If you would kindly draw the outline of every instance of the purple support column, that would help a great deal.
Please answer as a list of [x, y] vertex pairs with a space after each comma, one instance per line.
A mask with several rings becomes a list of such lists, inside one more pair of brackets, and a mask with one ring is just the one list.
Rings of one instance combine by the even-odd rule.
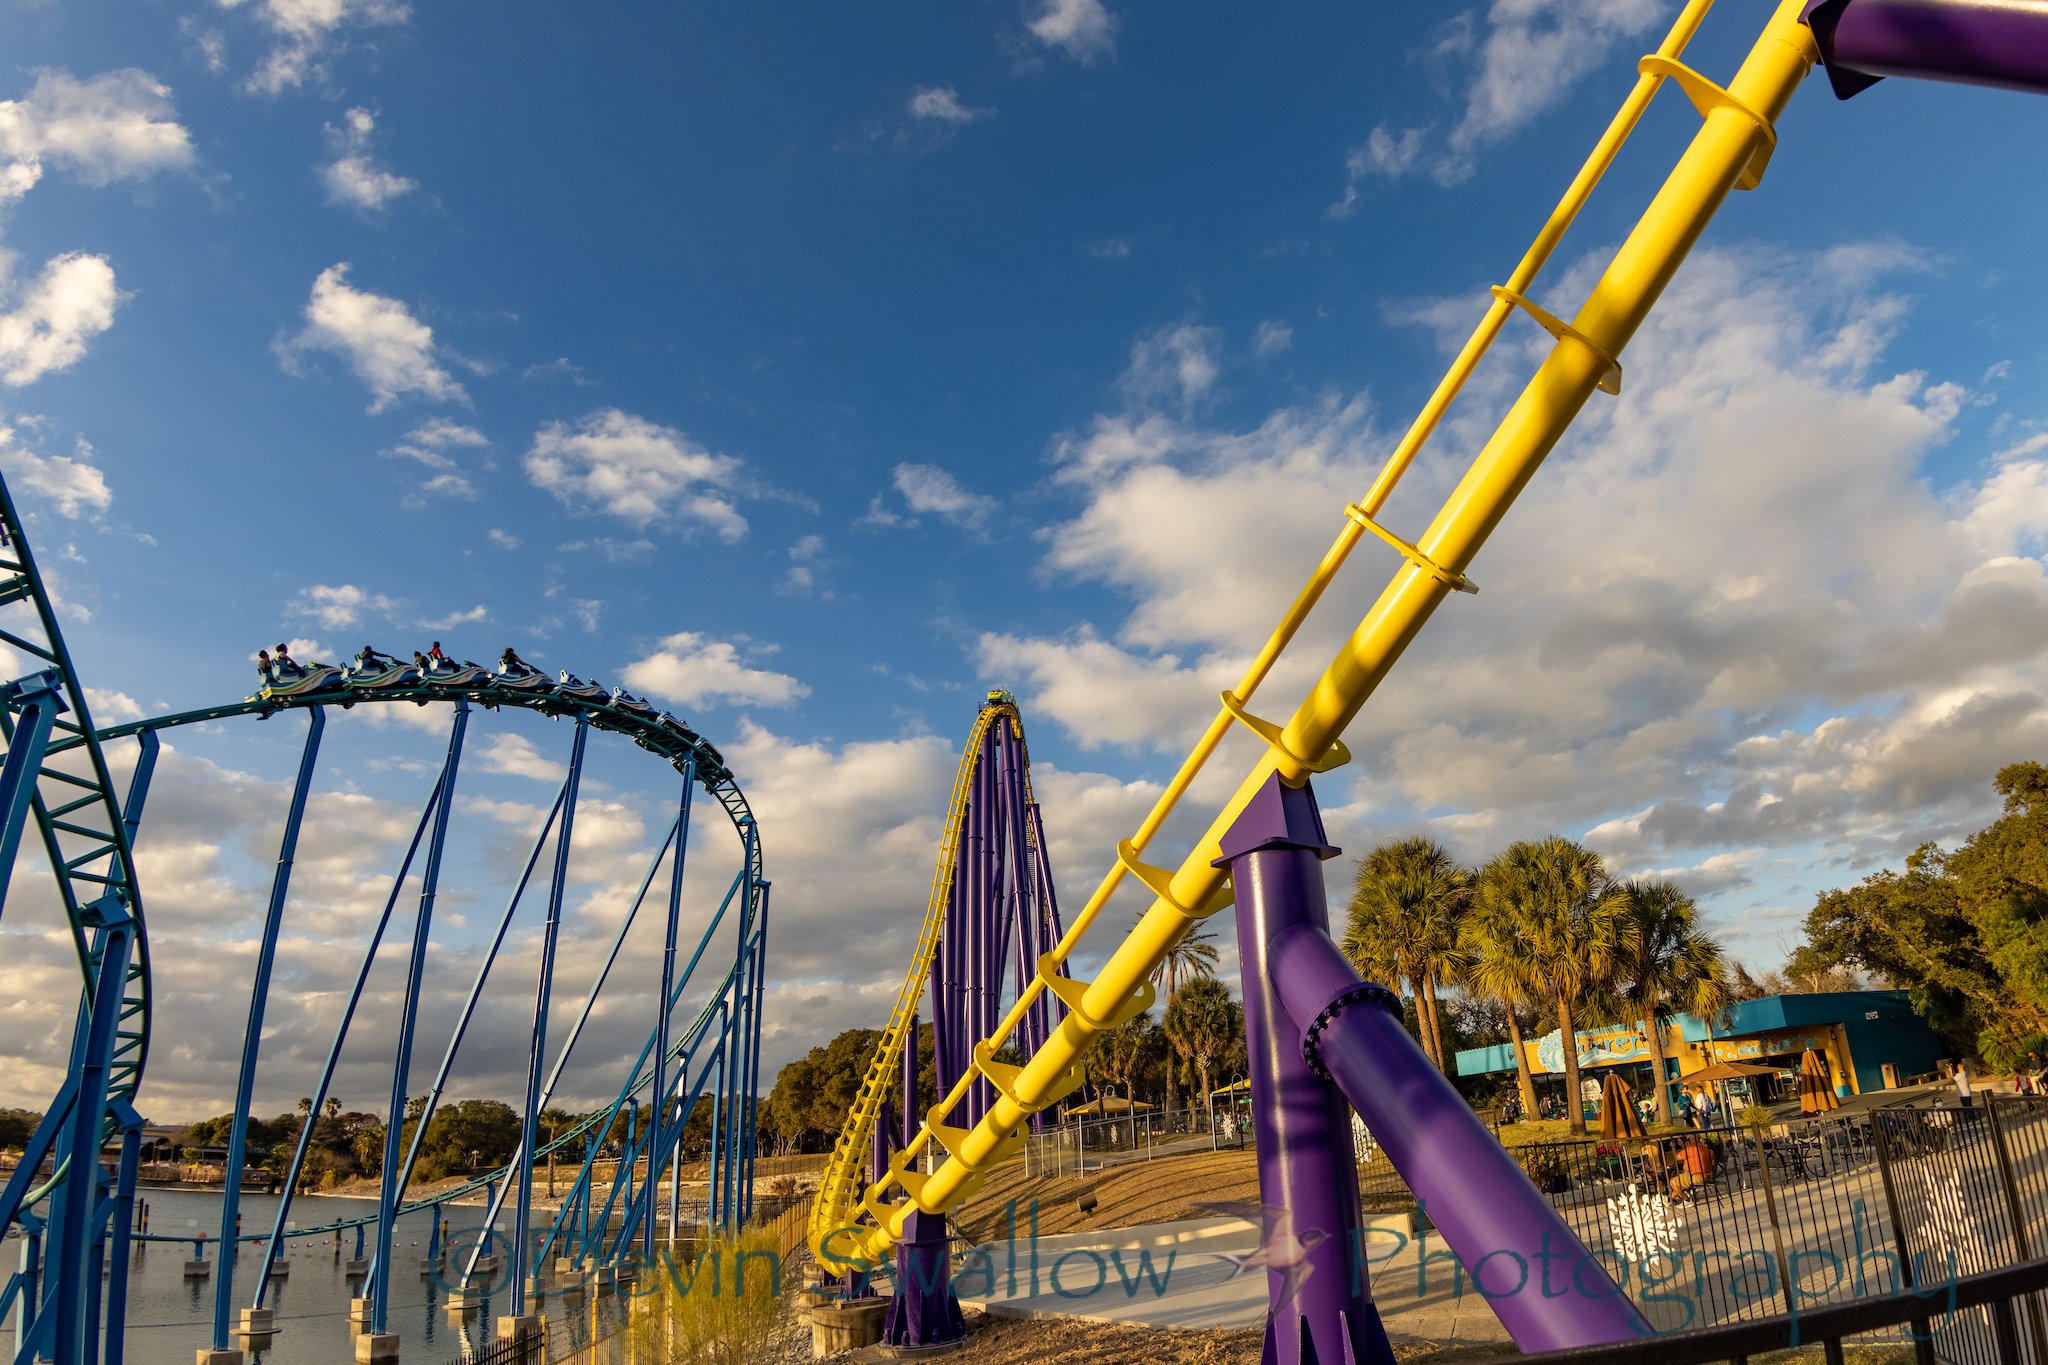
[[1262, 1352], [1262, 1365], [1391, 1365], [1393, 1355], [1361, 1273], [1354, 1274], [1355, 1232], [1362, 1224], [1348, 1113], [1340, 1096], [1303, 1058], [1300, 1032], [1279, 1004], [1268, 954], [1272, 939], [1291, 928], [1327, 937], [1327, 912], [1320, 862], [1337, 854], [1327, 843], [1311, 792], [1281, 787], [1276, 776], [1221, 838], [1218, 866], [1229, 869], [1235, 891], [1248, 1052], [1271, 1308]]
[[1886, 76], [1941, 80], [2041, 93], [2048, 92], [2048, 9], [2037, 0], [1823, 0], [1808, 7], [1804, 18], [1814, 33], [1835, 94], [1845, 100]]
[[[1641, 1337], [1651, 1330], [1620, 1289], [1407, 1033], [1391, 993], [1363, 982], [1323, 927], [1321, 883], [1310, 852], [1292, 852], [1297, 864], [1243, 857], [1254, 833], [1284, 827], [1321, 840], [1311, 791], [1285, 788], [1275, 777], [1250, 803], [1222, 848], [1245, 863], [1234, 871], [1247, 979], [1248, 1026], [1254, 997], [1270, 998], [1250, 985], [1254, 960], [1300, 1040], [1299, 1055], [1334, 1084], [1359, 1113], [1520, 1349], [1529, 1352], [1575, 1348]], [[1318, 913], [1283, 919], [1263, 910], [1263, 903], [1284, 894], [1313, 894]], [[1254, 1109], [1266, 1109], [1257, 1087], [1261, 1053], [1254, 1050]], [[1291, 1204], [1297, 1228], [1306, 1223], [1301, 1208]], [[1262, 1129], [1260, 1154], [1263, 1180], [1267, 1153]]]
[[964, 1316], [950, 1284], [950, 1236], [944, 1216], [917, 1210], [909, 1214], [895, 1254], [896, 1294], [892, 1297], [882, 1339], [890, 1347], [934, 1347], [960, 1342], [965, 1336]]
[[914, 1013], [911, 1018], [901, 1066], [902, 1092], [900, 1111], [902, 1118], [901, 1133], [895, 1138], [899, 1147], [907, 1147], [918, 1125], [919, 1103], [919, 1021]]

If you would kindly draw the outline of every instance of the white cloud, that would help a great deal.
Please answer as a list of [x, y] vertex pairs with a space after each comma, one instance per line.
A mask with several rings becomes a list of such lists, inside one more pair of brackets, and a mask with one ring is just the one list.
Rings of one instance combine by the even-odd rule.
[[1120, 382], [1126, 393], [1136, 402], [1144, 403], [1175, 395], [1183, 406], [1193, 406], [1209, 394], [1221, 371], [1217, 355], [1222, 339], [1219, 329], [1185, 323], [1163, 325], [1142, 335], [1133, 343], [1129, 366]]
[[378, 213], [394, 200], [417, 188], [417, 182], [380, 166], [371, 153], [370, 144], [375, 124], [374, 114], [362, 107], [347, 110], [342, 127], [327, 125], [324, 131], [332, 160], [320, 171], [330, 202], [367, 214]]
[[592, 387], [593, 383], [580, 366], [565, 357], [557, 357], [549, 361], [528, 365], [520, 374], [521, 381], [529, 382], [552, 379], [565, 379], [577, 387]]
[[789, 547], [787, 553], [791, 562], [780, 588], [785, 595], [808, 596], [819, 591], [818, 577], [827, 563], [825, 542], [820, 535], [810, 534], [800, 538]]
[[673, 521], [708, 529], [728, 544], [744, 538], [748, 524], [732, 504], [732, 489], [743, 467], [739, 458], [709, 452], [679, 431], [613, 408], [594, 411], [573, 427], [557, 421], [546, 424], [537, 432], [524, 464], [530, 480], [568, 506], [603, 512], [642, 530], [657, 521]]
[[28, 95], [19, 101], [0, 101], [0, 207], [19, 199], [41, 178], [45, 163], [62, 166], [89, 185], [104, 185], [119, 179], [141, 179], [159, 171], [188, 169], [195, 161], [190, 134], [176, 119], [170, 89], [140, 70], [122, 69], [81, 81], [61, 69], [40, 70]]
[[1290, 324], [1274, 320], [1265, 320], [1260, 323], [1255, 334], [1253, 346], [1254, 354], [1263, 358], [1291, 349], [1293, 342], [1293, 330]]
[[377, 414], [405, 396], [418, 396], [431, 401], [469, 403], [467, 393], [436, 360], [432, 329], [415, 318], [401, 301], [354, 288], [345, 281], [350, 267], [345, 261], [322, 271], [315, 281], [305, 313], [307, 327], [284, 348], [287, 361], [297, 352], [321, 350], [343, 357], [374, 396], [369, 411]]
[[517, 536], [500, 528], [490, 528], [487, 532], [487, 538], [495, 545], [502, 549], [509, 550], [517, 549], [521, 542]]
[[301, 590], [287, 606], [287, 610], [316, 620], [324, 629], [335, 630], [354, 625], [367, 613], [389, 616], [398, 609], [399, 603], [389, 597], [371, 593], [353, 584], [336, 585], [311, 585]]
[[451, 448], [486, 448], [492, 443], [475, 427], [441, 418], [432, 418], [414, 427], [398, 444], [382, 453], [387, 457], [412, 459], [432, 469], [447, 470], [455, 468], [457, 462], [445, 452]]
[[1114, 54], [1116, 21], [1101, 0], [1043, 0], [1038, 14], [1029, 24], [1030, 32], [1045, 45], [1059, 48], [1084, 65]]
[[[966, 490], [949, 471], [933, 465], [904, 463], [895, 466], [892, 477], [894, 486], [913, 512], [935, 514], [951, 524], [974, 531], [982, 530], [997, 507], [995, 498]], [[875, 524], [892, 524], [878, 520]]]
[[[1723, 925], [1850, 880], [1926, 838], [1955, 838], [1996, 812], [1988, 778], [1998, 765], [2048, 747], [2048, 443], [1969, 458], [1958, 429], [1975, 410], [1953, 383], [1882, 367], [1905, 305], [1875, 277], [1833, 270], [1826, 254], [1722, 250], [1696, 253], [1631, 348], [1628, 396], [1590, 407], [1490, 540], [1471, 571], [1486, 592], [1447, 602], [1346, 735], [1358, 762], [1319, 783], [1340, 844], [1398, 827], [1432, 831], [1475, 859], [1513, 838], [1556, 829], [1586, 836], [1629, 871], [1683, 866]], [[1144, 409], [1109, 415], [1055, 444], [1056, 484], [1077, 491], [1083, 506], [1046, 532], [1048, 572], [1107, 585], [1131, 603], [1114, 621], [1052, 637], [993, 632], [979, 641], [978, 668], [1080, 741], [1179, 754], [1281, 614], [1392, 443], [1361, 396], [1278, 410], [1251, 431], [1218, 428]], [[1284, 719], [1399, 562], [1390, 550], [1365, 540], [1252, 708]], [[1418, 534], [1505, 402], [1485, 371], [1380, 518], [1400, 535]], [[1930, 462], [1936, 451], [1962, 482], [1930, 490]], [[1593, 279], [1582, 264], [1554, 288], [1575, 298]], [[1549, 344], [1534, 331], [1504, 354], [1534, 358]]]
[[424, 629], [435, 630], [444, 630], [460, 625], [480, 623], [487, 620], [489, 616], [487, 607], [481, 603], [467, 610], [454, 612], [444, 617], [420, 620], [418, 624]]
[[61, 515], [72, 518], [104, 512], [111, 504], [113, 495], [102, 471], [89, 462], [90, 446], [80, 440], [77, 458], [38, 455], [21, 444], [13, 429], [0, 424], [0, 466], [17, 487], [25, 487], [40, 499], [47, 499]]
[[996, 110], [968, 106], [961, 103], [954, 88], [949, 87], [921, 87], [914, 92], [908, 103], [908, 112], [916, 119], [956, 125], [970, 123], [993, 115]]
[[685, 632], [664, 637], [655, 653], [632, 663], [624, 671], [625, 684], [634, 690], [686, 706], [701, 706], [722, 703], [776, 707], [792, 705], [810, 694], [810, 688], [789, 675], [747, 667], [732, 643], [711, 640], [697, 633]]
[[272, 96], [310, 82], [324, 81], [328, 75], [323, 59], [338, 33], [349, 27], [392, 26], [408, 21], [411, 7], [400, 0], [216, 0], [223, 9], [249, 9], [272, 36], [273, 44], [244, 84], [247, 90]]
[[533, 742], [524, 735], [516, 733], [493, 734], [486, 742], [481, 755], [482, 766], [489, 772], [525, 777], [548, 782], [561, 782], [566, 767], [543, 756]]
[[143, 719], [146, 713], [134, 698], [123, 692], [86, 687], [86, 704], [92, 711], [95, 724], [103, 726]]
[[1128, 238], [1114, 237], [1094, 240], [1084, 244], [1083, 250], [1094, 259], [1109, 261], [1126, 259], [1131, 255], [1132, 245]]
[[[75, 252], [53, 257], [15, 305], [0, 315], [0, 380], [13, 387], [23, 387], [54, 371], [66, 369], [84, 356], [87, 342], [111, 327], [119, 296], [112, 267], [104, 257]], [[8, 293], [10, 256], [0, 250], [0, 299]]]
[[1367, 182], [1423, 174], [1444, 186], [1463, 182], [1475, 172], [1480, 151], [1509, 139], [1562, 102], [1578, 83], [1604, 65], [1617, 44], [1641, 34], [1664, 14], [1658, 0], [1492, 0], [1483, 36], [1475, 32], [1469, 12], [1440, 26], [1419, 56], [1448, 73], [1449, 83], [1463, 89], [1464, 106], [1449, 131], [1438, 138], [1435, 124], [1398, 128], [1382, 123], [1346, 156], [1347, 187], [1344, 197], [1330, 208], [1330, 217], [1350, 217]]

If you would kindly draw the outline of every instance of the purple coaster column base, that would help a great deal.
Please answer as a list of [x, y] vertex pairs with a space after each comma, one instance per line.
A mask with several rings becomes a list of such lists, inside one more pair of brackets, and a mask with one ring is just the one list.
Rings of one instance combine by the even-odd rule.
[[1339, 852], [1328, 845], [1311, 791], [1287, 787], [1276, 777], [1253, 799], [1222, 839], [1219, 865], [1229, 868], [1235, 892], [1254, 1127], [1260, 1180], [1262, 1247], [1251, 1263], [1266, 1267], [1270, 1305], [1261, 1365], [1393, 1365], [1391, 1348], [1352, 1255], [1361, 1217], [1349, 1111], [1340, 1094], [1304, 1060], [1301, 1035], [1277, 996], [1267, 945], [1287, 929], [1327, 934], [1328, 914], [1319, 863]]
[[895, 1347], [927, 1347], [957, 1343], [965, 1338], [964, 1316], [950, 1283], [951, 1238], [944, 1216], [918, 1210], [909, 1214], [895, 1253], [896, 1291], [889, 1308], [882, 1339], [884, 1345]]

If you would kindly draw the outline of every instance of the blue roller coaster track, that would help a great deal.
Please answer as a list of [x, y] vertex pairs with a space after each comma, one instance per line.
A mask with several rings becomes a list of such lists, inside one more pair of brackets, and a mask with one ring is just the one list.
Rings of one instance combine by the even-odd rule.
[[[682, 1224], [680, 1163], [685, 1125], [708, 1107], [711, 1137], [701, 1220], [716, 1230], [753, 1217], [753, 1150], [769, 891], [757, 824], [719, 750], [684, 724], [627, 693], [509, 663], [494, 671], [450, 660], [273, 667], [254, 697], [95, 731], [13, 506], [0, 485], [5, 544], [0, 546], [0, 604], [34, 603], [32, 624], [0, 616], [0, 641], [46, 666], [0, 691], [7, 749], [0, 776], [0, 898], [31, 811], [56, 874], [85, 981], [67, 1078], [0, 1198], [0, 1228], [22, 1234], [22, 1265], [0, 1288], [0, 1313], [16, 1317], [15, 1361], [121, 1361], [129, 1241], [192, 1241], [130, 1228], [142, 1122], [134, 1103], [148, 1047], [149, 966], [132, 855], [164, 730], [237, 717], [305, 712], [307, 728], [262, 925], [237, 1078], [218, 1245], [260, 1243], [262, 1256], [241, 1274], [247, 1306], [233, 1323], [238, 1258], [217, 1257], [211, 1346], [226, 1350], [233, 1334], [261, 1344], [271, 1271], [285, 1240], [356, 1229], [355, 1273], [363, 1287], [350, 1318], [359, 1331], [386, 1332], [396, 1220], [482, 1192], [488, 1204], [475, 1240], [448, 1248], [450, 1288], [476, 1304], [502, 1290], [510, 1315], [528, 1314], [549, 1261], [587, 1271], [649, 1261]], [[418, 888], [376, 1214], [302, 1227], [287, 1221], [316, 1123], [302, 1123], [271, 1228], [240, 1233], [240, 1180], [270, 978], [328, 706], [449, 703], [453, 712], [445, 754], [363, 957], [311, 1101], [319, 1115], [378, 951], [409, 878]], [[425, 957], [466, 731], [474, 708], [528, 710], [575, 723], [567, 773], [500, 919], [425, 1099], [407, 1102]], [[589, 731], [617, 734], [668, 762], [683, 779], [673, 818], [567, 1037], [549, 1052], [548, 1019], [578, 793]], [[553, 838], [518, 1154], [505, 1166], [418, 1200], [404, 1197], [432, 1118], [511, 922]], [[538, 1123], [664, 864], [667, 902], [659, 1001], [649, 1035], [610, 1104], [540, 1142]], [[741, 842], [740, 868], [679, 970], [679, 918], [694, 790], [718, 804]], [[544, 1236], [529, 1234], [535, 1161], [580, 1148], [580, 1168]], [[736, 945], [687, 1023], [675, 1018], [721, 925]], [[139, 745], [127, 794], [114, 799], [104, 747], [131, 738]], [[509, 1272], [501, 1274], [494, 1231], [510, 1204]], [[624, 1129], [607, 1190], [599, 1174], [599, 1151]], [[99, 1161], [106, 1143], [119, 1142], [120, 1160], [110, 1174]], [[438, 1259], [443, 1219], [435, 1217], [429, 1255]], [[396, 1116], [417, 1120], [405, 1142]]]

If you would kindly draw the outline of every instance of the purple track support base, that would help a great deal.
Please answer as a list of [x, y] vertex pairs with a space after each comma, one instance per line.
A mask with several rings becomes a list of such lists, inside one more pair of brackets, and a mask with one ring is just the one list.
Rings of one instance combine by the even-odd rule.
[[[1256, 949], [1287, 1019], [1300, 1030], [1301, 1052], [1318, 1075], [1326, 1076], [1357, 1111], [1516, 1344], [1524, 1353], [1578, 1348], [1648, 1336], [1651, 1330], [1596, 1255], [1589, 1251], [1405, 1030], [1392, 993], [1364, 982], [1320, 924], [1303, 921], [1275, 927]], [[1271, 785], [1246, 810], [1284, 798], [1314, 806], [1307, 791], [1276, 796]], [[1237, 888], [1241, 923], [1249, 889], [1242, 881]], [[1247, 940], [1240, 949], [1249, 962], [1253, 949]]]
[[944, 1215], [912, 1211], [897, 1246], [895, 1266], [896, 1290], [888, 1311], [882, 1341], [890, 1347], [926, 1347], [948, 1345], [965, 1339], [964, 1315], [951, 1286], [949, 1260], [951, 1240]]
[[1219, 865], [1229, 870], [1235, 890], [1252, 1100], [1260, 1185], [1262, 1246], [1250, 1263], [1265, 1266], [1271, 1302], [1261, 1365], [1391, 1365], [1393, 1358], [1381, 1321], [1350, 1258], [1362, 1220], [1348, 1108], [1337, 1091], [1304, 1060], [1301, 1034], [1280, 1004], [1268, 955], [1268, 943], [1290, 928], [1327, 936], [1328, 914], [1319, 862], [1339, 852], [1327, 844], [1311, 791], [1283, 786], [1276, 776], [1249, 804], [1221, 841]]

